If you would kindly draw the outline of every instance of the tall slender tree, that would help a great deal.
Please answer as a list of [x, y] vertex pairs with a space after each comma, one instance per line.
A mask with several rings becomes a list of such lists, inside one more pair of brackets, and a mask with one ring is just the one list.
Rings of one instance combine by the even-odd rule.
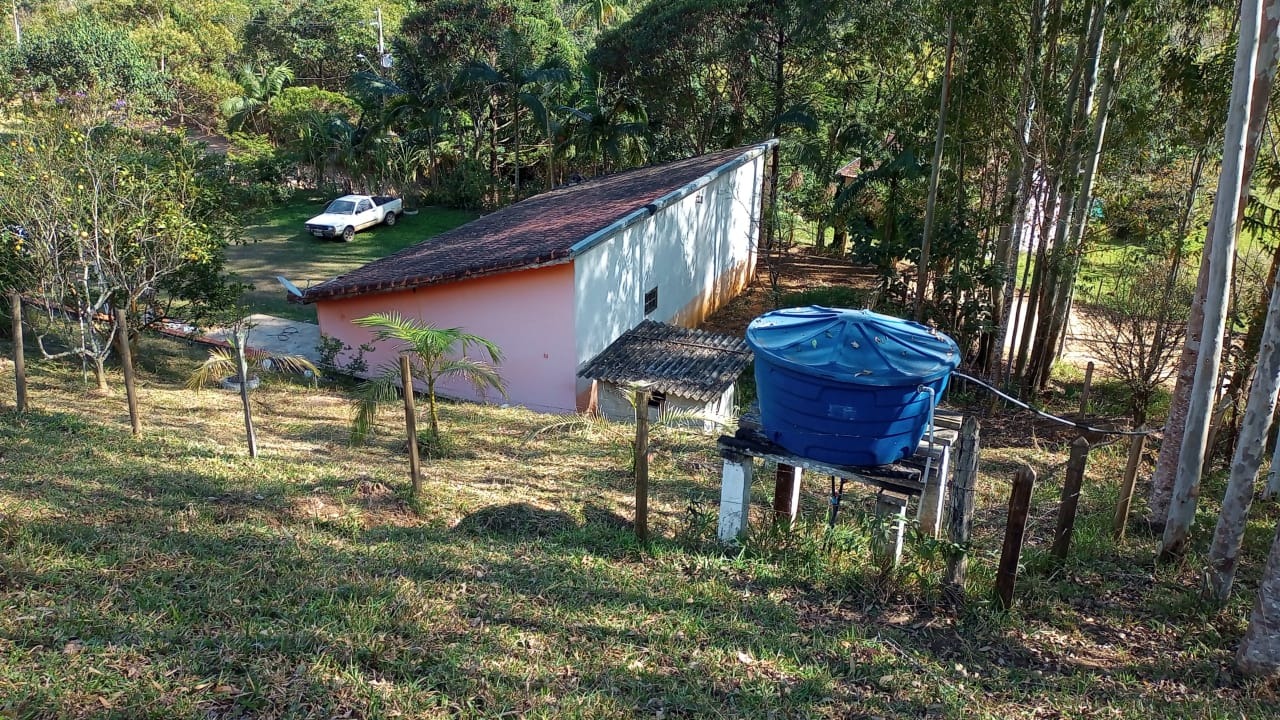
[[1205, 336], [1200, 346], [1174, 486], [1174, 493], [1161, 545], [1161, 556], [1166, 557], [1181, 554], [1194, 516], [1209, 429], [1209, 418], [1218, 381], [1227, 304], [1233, 267], [1239, 204], [1247, 191], [1245, 169], [1247, 130], [1252, 112], [1259, 110], [1251, 101], [1259, 64], [1260, 32], [1262, 24], [1262, 4], [1257, 0], [1242, 0], [1239, 12], [1239, 31], [1224, 143], [1223, 159], [1214, 208], [1214, 223], [1204, 315]]

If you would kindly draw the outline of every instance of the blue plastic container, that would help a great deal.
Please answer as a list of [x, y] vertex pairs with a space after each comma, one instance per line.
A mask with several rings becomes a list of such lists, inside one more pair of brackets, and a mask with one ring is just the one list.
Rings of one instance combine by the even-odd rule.
[[849, 310], [814, 306], [772, 311], [751, 321], [745, 337], [755, 354], [755, 373], [763, 430], [770, 440], [791, 452], [810, 459], [839, 465], [868, 466], [888, 464], [913, 455], [924, 433], [930, 413], [960, 360], [960, 352], [952, 338], [920, 324], [864, 310]]

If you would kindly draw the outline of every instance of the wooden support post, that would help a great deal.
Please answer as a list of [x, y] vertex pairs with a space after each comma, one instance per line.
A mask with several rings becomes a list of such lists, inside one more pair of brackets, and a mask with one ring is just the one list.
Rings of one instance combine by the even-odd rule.
[[909, 500], [907, 496], [881, 490], [877, 495], [877, 499], [875, 512], [880, 526], [873, 538], [872, 547], [874, 559], [880, 567], [897, 567], [901, 560], [906, 519], [906, 513]]
[[1057, 523], [1051, 553], [1060, 560], [1065, 559], [1069, 551], [1090, 445], [1082, 435], [1073, 442], [1065, 474]]
[[978, 421], [972, 416], [966, 416], [961, 426], [955, 473], [951, 490], [950, 515], [948, 523], [949, 538], [958, 549], [949, 556], [944, 582], [962, 597], [967, 567], [967, 548], [971, 532], [974, 498], [977, 481], [980, 443]]
[[1128, 459], [1121, 486], [1113, 524], [1113, 536], [1118, 541], [1122, 541], [1125, 535], [1130, 508], [1136, 480], [1147, 438], [1146, 434], [1131, 436]]
[[1081, 397], [1079, 414], [1082, 418], [1086, 416], [1091, 390], [1092, 381], [1095, 368], [1095, 363], [1091, 360], [1086, 367]]
[[409, 455], [410, 456], [411, 498], [416, 504], [421, 498], [421, 474], [416, 421], [415, 399], [411, 363], [408, 354], [401, 354], [400, 359], [400, 365], [402, 380], [402, 390], [404, 405]]
[[748, 527], [749, 515], [750, 488], [752, 479], [754, 459], [747, 455], [726, 455], [723, 464], [721, 495], [719, 511], [718, 537], [721, 542], [728, 543], [734, 542], [744, 535]]
[[13, 357], [15, 372], [16, 411], [22, 413], [27, 411], [27, 394], [25, 370], [22, 299], [20, 292], [12, 291], [10, 297], [12, 320], [13, 346]]
[[1036, 477], [1031, 467], [1024, 465], [1015, 474], [1010, 494], [1005, 535], [996, 580], [996, 595], [1003, 609], [1007, 609], [1012, 606], [1015, 585], [1025, 533], [1030, 503]]
[[127, 316], [124, 308], [118, 307], [114, 309], [117, 349], [119, 354], [125, 383], [128, 408], [131, 425], [132, 435], [136, 437], [141, 434], [141, 423], [139, 413], [134, 371], [128, 334]]
[[773, 510], [775, 514], [775, 524], [779, 527], [789, 530], [793, 528], [797, 517], [801, 487], [803, 469], [779, 462], [776, 469]]
[[[918, 510], [918, 524], [922, 532], [936, 538], [941, 537], [945, 515], [945, 503], [947, 495], [947, 485], [951, 474], [952, 456], [952, 441], [946, 438], [934, 437], [935, 451], [931, 457], [928, 475], [922, 478], [924, 485], [919, 501]], [[926, 441], [922, 441], [921, 446], [925, 446]]]
[[635, 519], [634, 528], [636, 536], [640, 541], [647, 542], [649, 538], [648, 525], [648, 454], [649, 442], [648, 438], [649, 420], [648, 412], [650, 393], [647, 389], [636, 390], [635, 399], [636, 421], [636, 434], [634, 452], [635, 492]]

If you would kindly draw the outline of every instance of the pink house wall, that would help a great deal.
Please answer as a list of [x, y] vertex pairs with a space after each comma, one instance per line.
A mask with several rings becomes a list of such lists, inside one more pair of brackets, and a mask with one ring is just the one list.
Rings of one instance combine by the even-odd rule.
[[[572, 263], [558, 265], [402, 291], [317, 302], [317, 314], [322, 333], [341, 340], [353, 349], [371, 340], [372, 332], [354, 325], [350, 321], [377, 312], [393, 311], [442, 327], [458, 327], [497, 343], [506, 357], [499, 370], [506, 384], [510, 402], [547, 412], [572, 412], [577, 409], [576, 378], [577, 363], [574, 330], [574, 272]], [[370, 365], [369, 374], [374, 374], [383, 363], [396, 362], [398, 351], [385, 341], [367, 359]], [[437, 389], [444, 395], [474, 400], [482, 399], [468, 383], [451, 382]], [[487, 400], [505, 402], [500, 395], [490, 392]], [[350, 357], [339, 357], [339, 364]]]

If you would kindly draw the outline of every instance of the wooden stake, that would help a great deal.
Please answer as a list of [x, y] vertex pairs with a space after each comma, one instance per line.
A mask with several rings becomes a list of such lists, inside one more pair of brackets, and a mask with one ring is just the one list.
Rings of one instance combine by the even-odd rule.
[[980, 444], [979, 439], [980, 426], [974, 416], [966, 415], [961, 426], [956, 470], [950, 495], [950, 515], [948, 523], [949, 538], [958, 549], [949, 556], [944, 582], [962, 597], [967, 567], [967, 547], [971, 531], [974, 499], [977, 477]]
[[640, 541], [647, 542], [649, 538], [648, 525], [648, 425], [649, 390], [636, 390], [635, 398], [636, 430], [634, 463], [635, 481], [635, 516], [634, 531]]
[[22, 306], [22, 300], [20, 292], [14, 291], [10, 293], [12, 319], [13, 347], [13, 358], [15, 370], [16, 411], [22, 413], [27, 411], [27, 390], [26, 386]]
[[1145, 434], [1131, 437], [1128, 459], [1123, 478], [1113, 524], [1113, 535], [1117, 541], [1123, 540], [1125, 535], [1129, 513], [1137, 475], [1139, 469], [1147, 438]]
[[1025, 465], [1015, 473], [1009, 499], [1006, 529], [996, 580], [996, 592], [1002, 608], [1008, 609], [1012, 604], [1020, 557], [1024, 541], [1030, 503], [1036, 477], [1034, 472], [1029, 466]]
[[1087, 440], [1082, 436], [1073, 441], [1066, 470], [1053, 546], [1051, 551], [1054, 557], [1063, 560], [1068, 554], [1075, 523], [1081, 489], [1090, 446]]
[[125, 382], [127, 401], [131, 425], [132, 435], [136, 437], [141, 434], [141, 426], [135, 380], [134, 370], [129, 341], [127, 319], [124, 308], [116, 307], [114, 313], [115, 317], [117, 349], [121, 362]]
[[1079, 413], [1082, 418], [1086, 415], [1087, 411], [1095, 365], [1094, 361], [1090, 361], [1087, 365], [1082, 390]]
[[776, 469], [775, 480], [774, 501], [773, 505], [776, 526], [789, 530], [793, 528], [798, 513], [798, 500], [801, 488], [802, 468], [779, 462]]
[[407, 435], [410, 460], [410, 473], [412, 486], [411, 499], [416, 503], [421, 497], [421, 473], [416, 422], [415, 399], [410, 359], [408, 355], [400, 355], [400, 363]]

